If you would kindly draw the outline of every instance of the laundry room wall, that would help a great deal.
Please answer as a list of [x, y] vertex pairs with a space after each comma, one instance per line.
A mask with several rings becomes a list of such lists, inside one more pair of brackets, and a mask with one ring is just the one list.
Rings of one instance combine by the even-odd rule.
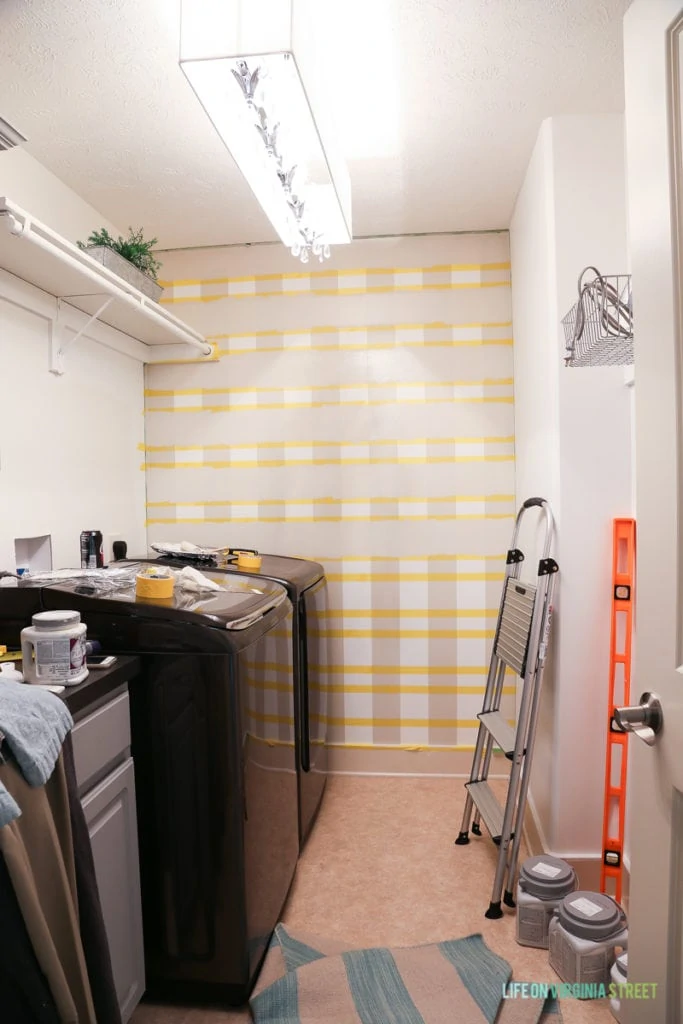
[[146, 463], [148, 539], [249, 547], [322, 561], [330, 582], [330, 615], [322, 626], [329, 640], [330, 728], [336, 766], [352, 770], [447, 771], [467, 769], [482, 695], [515, 505], [509, 245], [506, 232], [362, 241], [334, 250], [331, 264], [302, 266], [277, 244], [161, 253], [167, 287], [163, 301], [216, 346], [212, 361], [146, 367]]
[[[79, 535], [82, 529], [99, 529], [110, 547], [112, 537], [124, 537], [133, 551], [144, 544], [144, 482], [139, 471], [139, 448], [143, 438], [143, 364], [104, 343], [119, 332], [94, 327], [69, 348], [63, 377], [49, 372], [49, 326], [56, 313], [56, 299], [3, 270], [0, 260], [0, 353], [3, 387], [0, 403], [0, 570], [14, 570], [17, 564], [38, 556], [40, 568], [51, 555], [54, 567], [80, 565]], [[0, 194], [74, 242], [97, 227], [113, 225], [23, 149], [0, 153]], [[64, 315], [69, 326], [81, 325], [87, 318], [73, 310]], [[32, 539], [16, 551], [16, 539]], [[45, 543], [35, 538], [50, 537]]]
[[[534, 490], [549, 496], [557, 522], [555, 556], [560, 566], [553, 631], [553, 662], [545, 679], [531, 781], [529, 835], [532, 848], [567, 858], [578, 868], [583, 887], [598, 885], [601, 859], [608, 700], [613, 518], [633, 516], [632, 395], [623, 366], [565, 368], [562, 318], [577, 300], [577, 279], [585, 266], [595, 266], [605, 274], [626, 274], [629, 268], [623, 114], [553, 116], [542, 124], [511, 222], [516, 391], [517, 499]], [[575, 160], [578, 152], [590, 154], [589, 160]]]

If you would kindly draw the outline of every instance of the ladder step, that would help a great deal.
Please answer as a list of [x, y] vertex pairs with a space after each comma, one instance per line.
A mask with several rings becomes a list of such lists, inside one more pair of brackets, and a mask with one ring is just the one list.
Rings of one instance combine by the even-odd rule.
[[523, 582], [515, 578], [508, 578], [505, 587], [502, 599], [500, 623], [495, 643], [495, 653], [519, 675], [523, 677], [535, 603], [536, 585]]
[[512, 758], [514, 751], [516, 735], [516, 730], [507, 721], [499, 711], [481, 712], [477, 716], [508, 759]]
[[500, 838], [502, 832], [503, 816], [504, 812], [487, 781], [465, 783], [467, 789], [485, 824], [491, 836], [495, 840]]

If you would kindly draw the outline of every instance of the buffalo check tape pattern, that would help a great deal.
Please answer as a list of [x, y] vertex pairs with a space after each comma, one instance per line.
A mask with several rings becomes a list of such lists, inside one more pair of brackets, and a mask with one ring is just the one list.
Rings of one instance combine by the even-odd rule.
[[[182, 316], [208, 336], [214, 346], [213, 360], [146, 367], [146, 436], [139, 463], [146, 474], [149, 540], [239, 546], [311, 558], [324, 564], [328, 580], [328, 610], [313, 628], [312, 642], [327, 664], [315, 666], [316, 684], [326, 693], [325, 719], [330, 743], [344, 746], [467, 749], [474, 744], [514, 513], [514, 402], [508, 242], [505, 234], [455, 238], [453, 261], [434, 260], [416, 268], [399, 244], [391, 250], [396, 265], [295, 273], [284, 257], [282, 274], [250, 274], [246, 254], [244, 274], [225, 273], [221, 249], [202, 260], [202, 276], [193, 273], [191, 252], [183, 272], [167, 283], [164, 301], [183, 305]], [[261, 661], [254, 663], [249, 712], [251, 733], [273, 747], [291, 742], [292, 708], [282, 657], [283, 634], [270, 637]], [[514, 714], [514, 677], [504, 687], [508, 710]]]
[[213, 302], [225, 299], [282, 297], [296, 298], [322, 296], [347, 297], [408, 292], [465, 290], [510, 287], [510, 265], [509, 260], [493, 262], [450, 264], [424, 267], [386, 267], [339, 270], [330, 269], [298, 273], [265, 274], [229, 277], [219, 276], [202, 279], [190, 278], [161, 281], [165, 289], [162, 301], [167, 304]]

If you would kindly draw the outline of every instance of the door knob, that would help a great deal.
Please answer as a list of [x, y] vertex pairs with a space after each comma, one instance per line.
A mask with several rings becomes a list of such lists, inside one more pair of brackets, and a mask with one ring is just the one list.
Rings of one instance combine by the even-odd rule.
[[614, 709], [614, 721], [621, 731], [633, 733], [649, 745], [653, 745], [663, 725], [663, 715], [661, 703], [656, 695], [647, 692], [642, 694], [638, 705], [618, 708]]

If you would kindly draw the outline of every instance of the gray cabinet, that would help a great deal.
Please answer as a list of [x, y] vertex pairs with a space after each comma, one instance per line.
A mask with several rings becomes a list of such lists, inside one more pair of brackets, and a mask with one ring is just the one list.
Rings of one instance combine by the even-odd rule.
[[92, 846], [95, 869], [105, 925], [110, 948], [115, 985], [124, 1024], [128, 1021], [144, 992], [145, 982], [134, 772], [130, 749], [130, 734], [128, 712], [128, 693], [124, 692], [92, 714], [78, 722], [73, 731], [74, 755], [79, 788]]

